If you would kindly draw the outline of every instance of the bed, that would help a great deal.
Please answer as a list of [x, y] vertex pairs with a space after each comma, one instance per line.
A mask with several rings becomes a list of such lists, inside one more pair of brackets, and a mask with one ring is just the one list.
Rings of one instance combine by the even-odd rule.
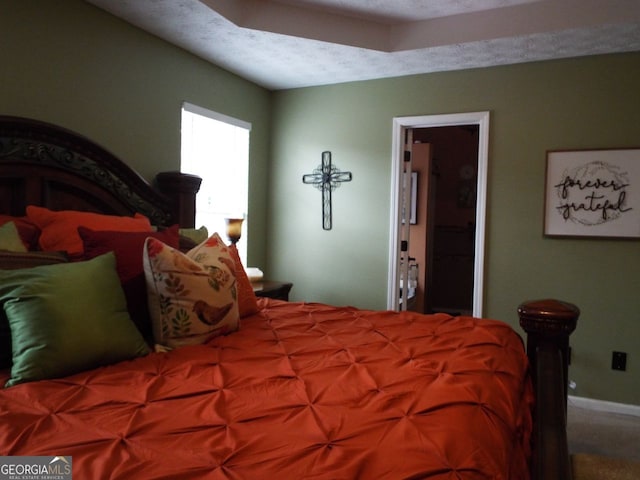
[[[570, 478], [566, 441], [567, 342], [580, 313], [575, 306], [555, 300], [525, 301], [516, 309], [527, 335], [526, 344], [510, 326], [497, 320], [360, 309], [255, 297], [237, 256], [214, 235], [199, 244], [181, 234], [194, 229], [194, 202], [200, 178], [176, 172], [161, 172], [152, 186], [106, 150], [78, 134], [37, 120], [0, 116], [0, 219], [16, 228], [26, 252], [0, 252], [0, 300], [4, 309], [0, 331], [12, 341], [0, 377], [0, 414], [0, 457], [56, 456], [68, 459], [77, 478], [212, 479], [278, 478], [289, 479], [486, 479]], [[151, 318], [168, 318], [165, 293], [155, 280], [180, 291], [180, 280], [167, 281], [186, 255], [189, 260], [220, 259], [214, 279], [234, 286], [214, 314], [195, 302], [190, 310], [210, 329], [179, 335], [159, 321], [141, 322], [140, 308]], [[30, 221], [43, 211], [54, 218], [60, 212], [96, 215], [99, 222], [76, 227], [82, 242], [80, 251], [42, 244], [48, 227]], [[80, 290], [58, 310], [25, 309], [20, 288], [38, 297], [41, 277], [66, 293], [72, 278]], [[103, 307], [104, 297], [113, 297], [111, 316], [104, 320], [93, 310], [73, 311], [77, 302]], [[145, 237], [137, 259], [122, 262], [118, 252]], [[146, 290], [141, 290], [139, 270], [134, 280], [121, 275], [134, 264], [143, 271]], [[138, 228], [138, 221], [148, 220], [141, 232], [120, 231], [120, 217]], [[55, 331], [69, 316], [80, 317], [65, 330]], [[49, 341], [53, 350], [27, 357]]]

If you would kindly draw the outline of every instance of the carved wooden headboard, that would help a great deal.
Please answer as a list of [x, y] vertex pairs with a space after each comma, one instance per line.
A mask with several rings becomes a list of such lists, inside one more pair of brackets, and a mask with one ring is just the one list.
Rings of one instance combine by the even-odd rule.
[[195, 197], [201, 182], [199, 177], [178, 172], [164, 172], [158, 175], [156, 189], [121, 160], [102, 147], [76, 133], [54, 125], [30, 119], [0, 115], [0, 213], [18, 216], [24, 215], [26, 205], [38, 205], [54, 210], [82, 210], [117, 215], [131, 215], [138, 212], [148, 217], [154, 225], [169, 225], [177, 223], [184, 227], [194, 227]]

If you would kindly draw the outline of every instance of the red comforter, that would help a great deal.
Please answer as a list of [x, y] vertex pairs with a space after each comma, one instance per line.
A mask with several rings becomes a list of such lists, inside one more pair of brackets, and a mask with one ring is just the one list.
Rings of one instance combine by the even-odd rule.
[[320, 305], [261, 300], [262, 312], [243, 320], [240, 331], [201, 346], [187, 347], [163, 354], [156, 354], [58, 380], [19, 385], [0, 391], [0, 455], [72, 455], [74, 478], [81, 479], [393, 479], [418, 478], [451, 479], [528, 479], [528, 468], [532, 394], [527, 372], [528, 365], [520, 337], [508, 326], [501, 322], [443, 315], [424, 316], [410, 313], [376, 312]]

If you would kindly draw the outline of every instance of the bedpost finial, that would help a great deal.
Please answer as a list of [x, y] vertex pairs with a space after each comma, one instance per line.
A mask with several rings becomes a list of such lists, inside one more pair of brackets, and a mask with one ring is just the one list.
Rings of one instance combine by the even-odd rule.
[[526, 301], [519, 305], [518, 312], [521, 327], [528, 333], [535, 332], [550, 335], [560, 334], [569, 335], [575, 330], [580, 312], [578, 307], [570, 303], [554, 299], [544, 299], [542, 300]]

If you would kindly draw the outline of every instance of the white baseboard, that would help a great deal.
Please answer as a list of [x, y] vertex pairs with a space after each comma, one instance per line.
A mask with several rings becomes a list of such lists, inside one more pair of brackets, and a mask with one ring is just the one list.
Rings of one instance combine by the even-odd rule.
[[569, 395], [568, 398], [568, 404], [580, 408], [601, 412], [622, 414], [636, 416], [640, 417], [640, 405], [625, 404], [601, 400]]

